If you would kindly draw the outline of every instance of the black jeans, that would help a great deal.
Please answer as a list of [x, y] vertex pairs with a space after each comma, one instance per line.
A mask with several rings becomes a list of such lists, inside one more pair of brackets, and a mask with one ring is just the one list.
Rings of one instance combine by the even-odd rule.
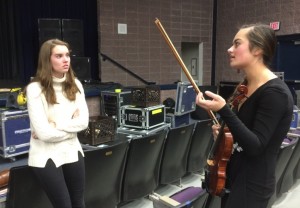
[[33, 171], [37, 177], [41, 185], [45, 191], [52, 204], [54, 208], [85, 208], [84, 199], [85, 175], [85, 170], [84, 159], [79, 151], [78, 158], [79, 156], [79, 161], [73, 163], [65, 164], [57, 168], [54, 163], [51, 159], [48, 160], [45, 168], [40, 168], [32, 167]]

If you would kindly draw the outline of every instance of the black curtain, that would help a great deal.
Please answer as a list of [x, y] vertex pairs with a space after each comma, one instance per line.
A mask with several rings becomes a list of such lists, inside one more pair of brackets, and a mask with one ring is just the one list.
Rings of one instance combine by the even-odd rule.
[[39, 47], [38, 18], [78, 19], [82, 20], [84, 29], [83, 33], [84, 37], [84, 57], [91, 57], [91, 67], [92, 79], [98, 80], [98, 45], [97, 22], [97, 0], [0, 0], [0, 41], [1, 45], [0, 50], [0, 71], [1, 88], [6, 83], [8, 88], [13, 82], [10, 81], [16, 80], [18, 84], [24, 85], [28, 83], [31, 76], [34, 76], [36, 70]]
[[8, 85], [10, 86], [19, 84], [21, 79], [23, 75], [20, 71], [20, 63], [22, 59], [21, 52], [20, 41], [17, 28], [18, 28], [18, 22], [16, 17], [14, 16], [16, 7], [16, 2], [8, 0], [0, 0], [0, 44], [1, 42], [0, 51], [0, 87], [5, 87]]

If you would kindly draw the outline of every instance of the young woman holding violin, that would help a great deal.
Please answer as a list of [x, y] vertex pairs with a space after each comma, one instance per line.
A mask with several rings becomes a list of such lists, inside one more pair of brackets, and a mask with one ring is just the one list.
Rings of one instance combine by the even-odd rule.
[[[290, 90], [282, 80], [275, 76], [269, 67], [275, 51], [277, 43], [275, 33], [269, 26], [261, 24], [243, 26], [234, 37], [232, 45], [228, 50], [230, 64], [231, 68], [243, 71], [245, 75], [245, 80], [241, 83], [247, 87], [244, 95], [237, 102], [231, 102], [235, 99], [230, 99], [227, 104], [225, 100], [220, 96], [208, 91], [204, 93], [212, 99], [204, 100], [202, 92], [198, 93], [196, 100], [197, 105], [209, 111], [217, 112], [228, 128], [233, 138], [233, 150], [226, 168], [226, 189], [230, 190], [222, 198], [222, 208], [266, 208], [269, 200], [275, 190], [275, 170], [277, 157], [281, 144], [289, 129], [292, 117], [293, 107], [293, 99]], [[215, 138], [222, 133], [219, 125], [213, 125], [212, 127]], [[238, 96], [235, 92], [233, 97]], [[235, 103], [234, 107], [229, 105]]]

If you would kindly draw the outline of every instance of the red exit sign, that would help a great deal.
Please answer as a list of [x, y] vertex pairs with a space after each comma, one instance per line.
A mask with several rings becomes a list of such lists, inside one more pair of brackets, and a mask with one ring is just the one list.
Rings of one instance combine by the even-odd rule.
[[270, 26], [274, 31], [276, 31], [280, 29], [280, 22], [272, 22], [271, 21]]

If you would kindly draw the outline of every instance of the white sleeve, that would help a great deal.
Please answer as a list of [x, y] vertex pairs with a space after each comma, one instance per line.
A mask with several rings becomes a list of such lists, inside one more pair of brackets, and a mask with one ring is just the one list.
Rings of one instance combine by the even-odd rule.
[[32, 129], [37, 137], [39, 139], [46, 142], [57, 142], [71, 138], [75, 137], [77, 135], [74, 133], [69, 133], [65, 131], [60, 130], [51, 126], [48, 120], [47, 109], [47, 103], [45, 97], [42, 92], [39, 83], [35, 82], [27, 86], [26, 92], [28, 112]]
[[88, 127], [89, 117], [89, 113], [86, 101], [85, 96], [84, 90], [81, 83], [80, 84], [79, 80], [75, 79], [77, 85], [80, 91], [81, 92], [77, 92], [76, 97], [75, 103], [76, 107], [79, 111], [79, 116], [74, 118], [68, 118], [61, 122], [57, 121], [56, 126], [57, 129], [62, 130], [68, 132], [78, 132], [87, 128]]

